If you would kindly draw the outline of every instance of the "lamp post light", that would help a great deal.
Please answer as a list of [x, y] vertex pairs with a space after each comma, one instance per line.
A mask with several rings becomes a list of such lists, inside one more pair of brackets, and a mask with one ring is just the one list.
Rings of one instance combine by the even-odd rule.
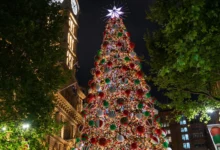
[[30, 126], [30, 124], [26, 123], [25, 122], [22, 126], [23, 129], [28, 129]]
[[2, 130], [5, 131], [6, 131], [6, 127], [3, 127]]
[[207, 109], [206, 112], [209, 113], [213, 113], [215, 111], [212, 109]]

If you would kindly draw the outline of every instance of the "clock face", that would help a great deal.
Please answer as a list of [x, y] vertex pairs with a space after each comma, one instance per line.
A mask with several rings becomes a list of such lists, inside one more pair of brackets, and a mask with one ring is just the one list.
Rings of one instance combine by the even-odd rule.
[[77, 15], [78, 11], [78, 6], [76, 0], [71, 0], [71, 4], [72, 8], [74, 14]]

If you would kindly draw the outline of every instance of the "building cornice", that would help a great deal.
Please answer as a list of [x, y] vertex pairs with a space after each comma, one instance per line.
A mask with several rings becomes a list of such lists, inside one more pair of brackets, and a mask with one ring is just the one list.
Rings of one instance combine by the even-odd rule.
[[57, 100], [56, 103], [57, 101], [57, 106], [55, 106], [59, 109], [61, 109], [69, 116], [68, 119], [69, 119], [76, 124], [80, 124], [83, 123], [83, 119], [81, 115], [73, 108], [71, 104], [69, 104], [69, 103], [60, 93], [56, 93], [55, 96]]

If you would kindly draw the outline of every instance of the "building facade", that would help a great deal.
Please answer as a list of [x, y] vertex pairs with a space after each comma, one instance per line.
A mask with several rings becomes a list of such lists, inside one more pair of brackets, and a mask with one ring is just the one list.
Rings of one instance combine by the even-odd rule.
[[181, 119], [178, 123], [173, 120], [169, 120], [173, 117], [172, 111], [161, 111], [163, 112], [159, 112], [160, 119], [162, 127], [167, 131], [167, 137], [169, 140], [171, 149], [174, 150], [215, 150], [214, 146], [209, 133], [208, 130], [207, 125], [214, 124], [220, 124], [220, 113], [219, 111], [215, 111], [211, 113], [208, 114], [211, 118], [211, 119], [208, 123], [208, 124], [201, 123], [199, 120], [199, 116], [195, 117], [196, 118], [191, 121], [189, 121], [183, 116]]
[[64, 11], [67, 12], [68, 17], [68, 21], [66, 23], [64, 27], [64, 41], [60, 44], [65, 48], [66, 52], [66, 58], [64, 68], [72, 71], [72, 78], [70, 79], [68, 84], [61, 89], [55, 94], [57, 101], [55, 112], [55, 118], [57, 122], [65, 123], [58, 135], [48, 137], [49, 150], [69, 150], [75, 146], [75, 137], [77, 129], [77, 125], [82, 123], [82, 116], [79, 114], [82, 110], [82, 101], [85, 97], [85, 96], [81, 89], [78, 85], [75, 77], [77, 62], [76, 50], [77, 42], [77, 36], [78, 24], [77, 20], [79, 11], [79, 5], [78, 0], [53, 0], [61, 3], [61, 6]]

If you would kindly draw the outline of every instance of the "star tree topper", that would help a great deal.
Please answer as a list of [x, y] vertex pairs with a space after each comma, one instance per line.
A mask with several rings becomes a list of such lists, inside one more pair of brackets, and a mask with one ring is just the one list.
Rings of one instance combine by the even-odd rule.
[[122, 16], [123, 12], [121, 11], [122, 7], [118, 8], [117, 9], [115, 5], [113, 8], [114, 9], [108, 9], [109, 14], [105, 15], [108, 16], [110, 16], [112, 18], [119, 18], [121, 14]]

